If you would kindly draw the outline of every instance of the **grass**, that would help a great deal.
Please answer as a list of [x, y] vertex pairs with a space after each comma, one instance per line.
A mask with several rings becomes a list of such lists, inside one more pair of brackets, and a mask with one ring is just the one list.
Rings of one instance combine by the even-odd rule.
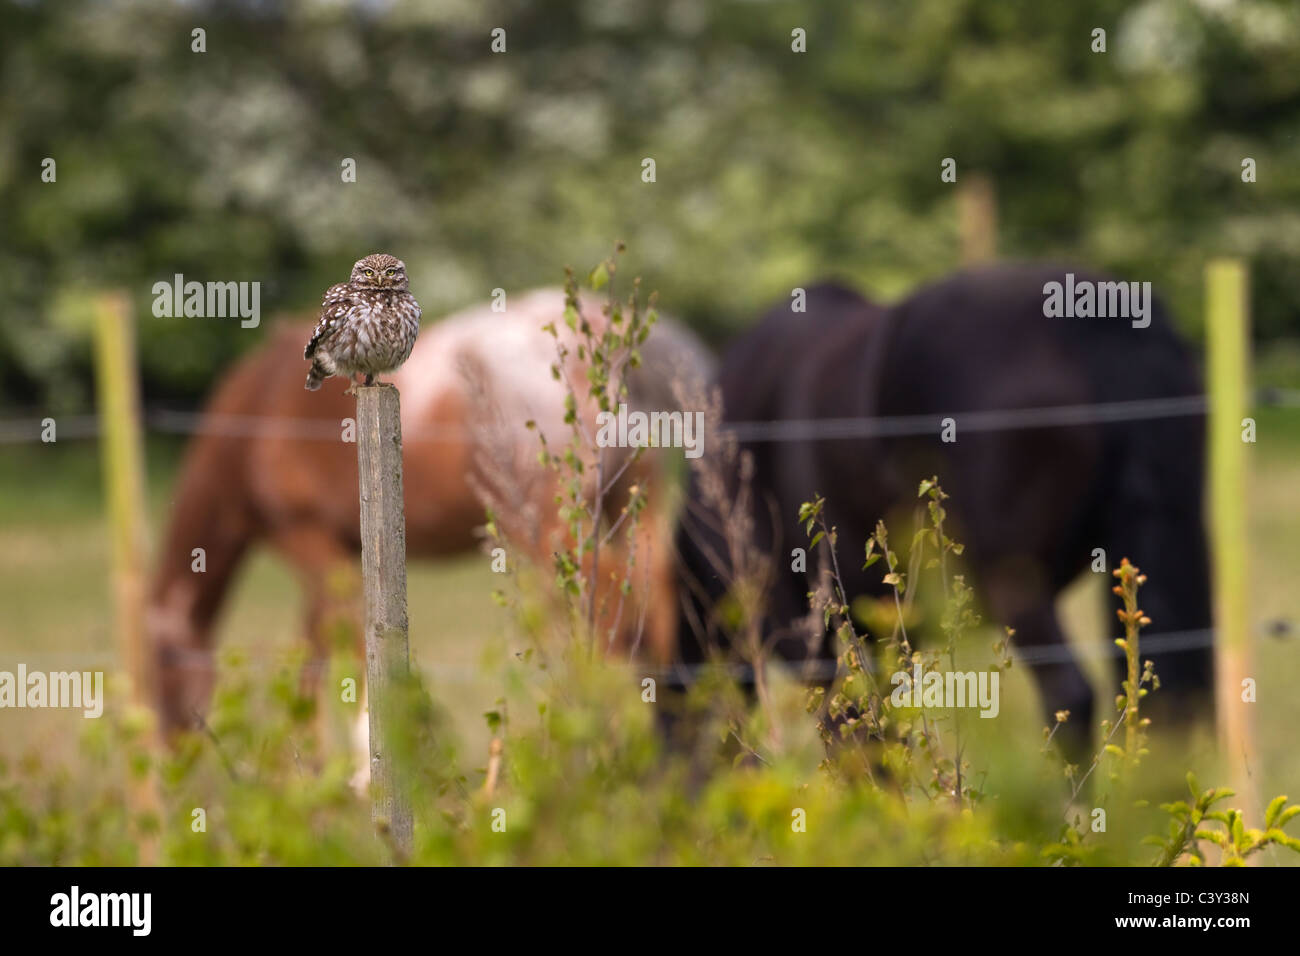
[[[20, 661], [35, 669], [112, 667], [116, 659], [109, 623], [107, 549], [95, 444], [66, 441], [57, 445], [8, 446], [0, 458], [0, 669], [12, 670]], [[1294, 726], [1300, 725], [1300, 658], [1294, 633], [1300, 626], [1300, 592], [1294, 586], [1300, 523], [1300, 411], [1265, 410], [1258, 413], [1259, 438], [1252, 478], [1252, 566], [1254, 623], [1261, 634], [1270, 621], [1290, 621], [1291, 637], [1261, 636], [1256, 646], [1258, 680], [1259, 792], [1267, 796], [1300, 791], [1300, 754], [1292, 744]], [[506, 691], [499, 667], [507, 652], [506, 617], [488, 597], [495, 583], [485, 556], [473, 555], [452, 561], [411, 565], [408, 586], [413, 656], [433, 693], [454, 719], [468, 769], [484, 764], [489, 735], [482, 717]], [[232, 592], [221, 627], [221, 647], [243, 649], [254, 667], [286, 667], [297, 646], [301, 598], [287, 568], [263, 551], [245, 565]], [[1040, 747], [1042, 722], [1033, 688], [1023, 667], [1007, 674], [1002, 692], [1003, 720], [963, 719], [963, 734], [973, 767], [986, 771], [991, 792], [1005, 784], [1042, 785], [1030, 780], [1050, 771], [1046, 761], [1025, 760]], [[11, 710], [1, 714], [0, 759], [40, 753], [44, 761], [76, 761], [81, 718], [68, 711]], [[1063, 617], [1073, 640], [1085, 649], [1108, 613], [1098, 581], [1085, 579], [1062, 598]], [[155, 537], [163, 526], [180, 443], [159, 438], [148, 443], [150, 513]], [[1203, 740], [1177, 763], [1211, 781], [1216, 779], [1211, 740]], [[987, 639], [968, 640], [957, 666], [982, 667], [988, 663]], [[1086, 653], [1084, 660], [1098, 687], [1105, 678], [1104, 657]]]

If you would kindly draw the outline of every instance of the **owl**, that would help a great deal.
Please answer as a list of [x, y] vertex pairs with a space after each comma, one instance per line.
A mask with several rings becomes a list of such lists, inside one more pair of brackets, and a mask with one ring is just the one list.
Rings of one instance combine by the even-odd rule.
[[325, 293], [318, 322], [311, 339], [304, 351], [304, 357], [312, 362], [306, 381], [306, 390], [318, 390], [325, 378], [336, 375], [348, 377], [352, 382], [346, 393], [354, 394], [358, 384], [354, 376], [365, 375], [364, 385], [374, 385], [374, 376], [399, 368], [409, 357], [419, 331], [421, 308], [409, 291], [405, 263], [389, 254], [372, 254], [354, 263], [349, 282], [333, 285]]

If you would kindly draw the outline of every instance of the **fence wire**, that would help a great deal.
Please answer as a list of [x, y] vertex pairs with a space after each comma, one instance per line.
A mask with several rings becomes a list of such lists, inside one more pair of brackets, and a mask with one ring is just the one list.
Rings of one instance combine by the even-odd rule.
[[[918, 415], [726, 423], [721, 430], [744, 442], [797, 442], [936, 434], [943, 417], [958, 419], [962, 432], [982, 432], [1162, 419], [1206, 414], [1209, 397], [1200, 394], [1171, 398], [1031, 408], [955, 412]], [[156, 408], [144, 413], [145, 428], [160, 434], [282, 438], [287, 440], [340, 441], [340, 421], [333, 419], [217, 414]], [[1027, 665], [1057, 663], [1081, 657], [1123, 655], [1117, 647], [1107, 643], [1016, 648], [1017, 660]], [[1144, 653], [1169, 653], [1213, 647], [1213, 632], [1207, 629], [1144, 635], [1141, 644]], [[496, 434], [492, 430], [436, 423], [415, 428], [403, 435], [404, 442], [466, 442], [478, 434]], [[0, 419], [0, 444], [41, 443], [46, 418]], [[100, 437], [100, 423], [96, 415], [55, 416], [57, 439], [89, 440]], [[1300, 409], [1300, 391], [1265, 388], [1255, 392], [1256, 407]], [[811, 680], [834, 677], [835, 662], [829, 660], [787, 665]], [[117, 659], [112, 652], [67, 655], [87, 665], [111, 666]], [[698, 667], [645, 670], [646, 676], [694, 677]], [[442, 665], [431, 670], [436, 679], [468, 680], [472, 667], [459, 674]], [[211, 667], [211, 657], [195, 651], [191, 666]], [[733, 674], [743, 679], [753, 676], [751, 667], [737, 663]], [[35, 656], [49, 659], [49, 652]], [[290, 651], [281, 656], [288, 662]]]
[[[939, 412], [915, 415], [835, 418], [724, 423], [718, 430], [745, 442], [794, 442], [935, 434], [944, 418], [956, 419], [963, 433], [1086, 425], [1203, 415], [1210, 409], [1207, 395], [1199, 394], [1166, 398], [1010, 409]], [[340, 421], [335, 419], [207, 413], [155, 408], [143, 414], [147, 430], [162, 434], [281, 438], [291, 440], [340, 441]], [[452, 424], [426, 423], [403, 433], [404, 442], [463, 442], [495, 433], [492, 427], [476, 428]], [[36, 418], [0, 420], [0, 444], [41, 443], [46, 419]], [[54, 416], [57, 439], [98, 439], [100, 431], [97, 415]], [[1254, 397], [1258, 408], [1300, 409], [1300, 390], [1259, 389]]]
[[[303, 651], [291, 646], [263, 647], [207, 652], [195, 649], [178, 649], [171, 659], [181, 667], [197, 669], [258, 668], [296, 664], [317, 667], [325, 666], [307, 658]], [[1121, 658], [1125, 653], [1110, 640], [1068, 643], [1063, 645], [1013, 646], [1016, 664], [1030, 666], [1100, 658]], [[114, 650], [56, 652], [42, 651], [22, 656], [21, 661], [29, 670], [90, 669], [115, 669], [120, 663], [120, 655]], [[1142, 634], [1140, 641], [1141, 657], [1213, 648], [1215, 636], [1213, 628]], [[493, 679], [493, 675], [471, 665], [438, 664], [423, 669], [434, 681], [465, 684]], [[837, 664], [833, 659], [788, 662], [772, 657], [772, 664], [786, 669], [799, 678], [823, 680], [835, 677]], [[713, 664], [684, 664], [658, 668], [633, 663], [628, 666], [639, 676], [692, 679], [718, 666]], [[741, 680], [753, 679], [753, 666], [742, 661], [733, 661], [722, 665], [730, 675]], [[1274, 621], [1258, 631], [1274, 633]], [[356, 661], [358, 667], [364, 667], [364, 662], [358, 654]], [[413, 653], [412, 658], [418, 665], [418, 656]]]

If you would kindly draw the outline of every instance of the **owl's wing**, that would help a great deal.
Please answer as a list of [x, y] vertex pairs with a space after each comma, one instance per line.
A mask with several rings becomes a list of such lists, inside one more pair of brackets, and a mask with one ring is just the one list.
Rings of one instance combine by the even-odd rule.
[[340, 283], [330, 287], [325, 293], [317, 324], [311, 338], [304, 351], [304, 358], [312, 358], [321, 339], [337, 330], [345, 319], [350, 309], [349, 292], [347, 284]]

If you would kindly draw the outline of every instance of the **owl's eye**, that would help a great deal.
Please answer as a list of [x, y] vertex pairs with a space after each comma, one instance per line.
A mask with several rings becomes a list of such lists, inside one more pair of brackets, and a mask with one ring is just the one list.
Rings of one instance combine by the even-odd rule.
[[389, 268], [386, 273], [389, 277], [395, 275], [396, 271], [396, 270], [394, 269]]
[[364, 271], [366, 276], [373, 276], [374, 274], [373, 270], [371, 269], [365, 269]]

